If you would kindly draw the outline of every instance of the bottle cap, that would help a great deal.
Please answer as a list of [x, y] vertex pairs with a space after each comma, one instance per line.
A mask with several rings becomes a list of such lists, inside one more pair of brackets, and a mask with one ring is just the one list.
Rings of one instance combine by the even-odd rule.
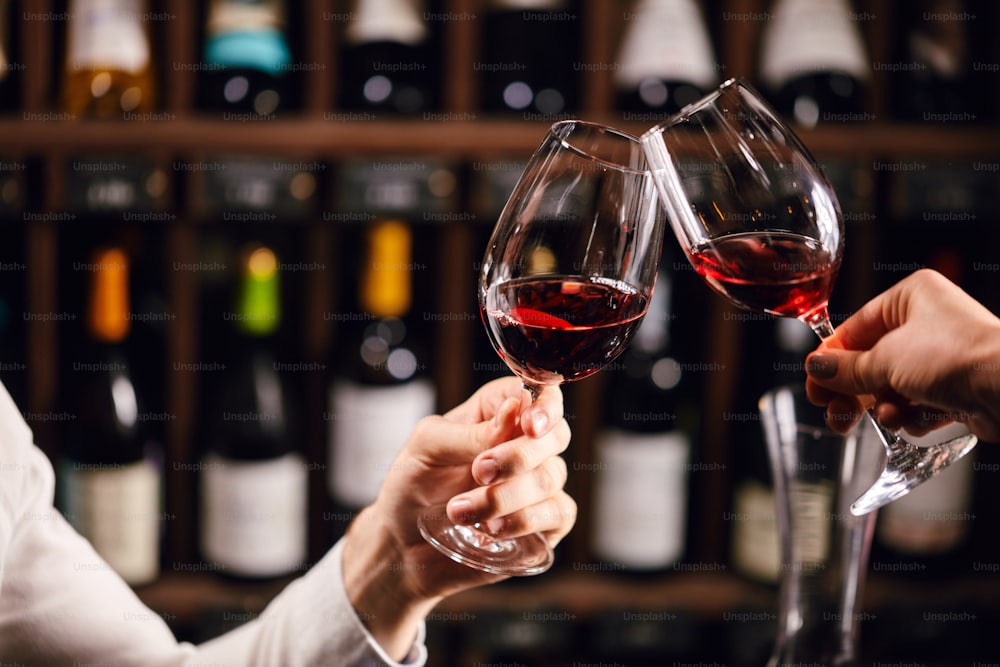
[[88, 313], [88, 328], [93, 338], [106, 342], [120, 342], [128, 335], [130, 327], [129, 311], [128, 258], [122, 248], [112, 247], [97, 252], [94, 257], [90, 301]]

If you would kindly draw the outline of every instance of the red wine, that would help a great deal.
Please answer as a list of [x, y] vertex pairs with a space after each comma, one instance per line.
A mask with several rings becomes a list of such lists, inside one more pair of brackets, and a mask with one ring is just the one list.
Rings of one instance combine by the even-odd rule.
[[785, 232], [755, 232], [731, 234], [696, 247], [689, 253], [695, 270], [704, 277], [711, 287], [741, 307], [755, 311], [763, 311], [777, 316], [800, 317], [826, 305], [841, 261], [816, 240], [802, 235]]
[[550, 276], [521, 278], [491, 286], [487, 293], [483, 316], [491, 341], [507, 364], [520, 376], [544, 385], [578, 380], [598, 371], [622, 351], [638, 326], [646, 309], [647, 297], [620, 281], [574, 276]]

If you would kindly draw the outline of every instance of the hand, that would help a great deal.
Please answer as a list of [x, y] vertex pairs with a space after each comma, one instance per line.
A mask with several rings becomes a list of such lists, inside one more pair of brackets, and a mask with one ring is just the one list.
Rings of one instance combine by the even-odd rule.
[[905, 428], [912, 435], [920, 435], [954, 421], [962, 422], [984, 441], [1000, 441], [1000, 319], [936, 271], [926, 269], [917, 271], [870, 301], [837, 328], [835, 335], [824, 341], [806, 360], [807, 392], [814, 404], [827, 406], [827, 422], [833, 430], [844, 434], [857, 422], [863, 410], [860, 395], [873, 395], [876, 417], [889, 429]]
[[539, 532], [554, 546], [570, 531], [577, 515], [575, 503], [563, 490], [568, 475], [565, 461], [559, 456], [568, 446], [571, 431], [563, 416], [562, 395], [558, 387], [546, 387], [533, 404], [518, 380], [512, 377], [489, 382], [462, 404], [442, 416], [427, 417], [418, 424], [389, 471], [376, 501], [358, 515], [348, 531], [344, 551], [344, 577], [350, 599], [372, 634], [391, 656], [402, 657], [411, 645], [416, 624], [444, 597], [468, 588], [504, 579], [451, 561], [424, 540], [417, 529], [417, 514], [428, 507], [447, 502], [448, 518], [460, 523], [484, 522], [495, 535], [506, 537]]

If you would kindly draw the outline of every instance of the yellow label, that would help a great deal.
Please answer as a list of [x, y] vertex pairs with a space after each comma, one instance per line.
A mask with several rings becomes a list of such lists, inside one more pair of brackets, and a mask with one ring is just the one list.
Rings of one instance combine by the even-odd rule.
[[88, 323], [91, 334], [97, 339], [107, 342], [119, 342], [127, 336], [130, 328], [129, 312], [128, 259], [126, 253], [119, 248], [111, 248], [97, 253], [94, 259], [91, 298]]
[[411, 264], [412, 234], [408, 225], [396, 220], [385, 220], [374, 223], [369, 232], [368, 244], [368, 263], [364, 266], [361, 287], [361, 305], [364, 310], [378, 317], [400, 317], [409, 310], [411, 302]]

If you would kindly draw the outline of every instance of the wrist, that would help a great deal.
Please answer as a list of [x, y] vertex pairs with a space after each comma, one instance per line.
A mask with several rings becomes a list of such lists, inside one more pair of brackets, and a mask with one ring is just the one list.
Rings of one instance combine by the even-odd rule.
[[405, 547], [392, 539], [392, 532], [372, 507], [367, 507], [354, 519], [345, 536], [342, 569], [346, 593], [358, 617], [375, 640], [389, 656], [398, 661], [404, 658], [412, 646], [420, 625], [439, 600], [420, 598], [409, 580]]

